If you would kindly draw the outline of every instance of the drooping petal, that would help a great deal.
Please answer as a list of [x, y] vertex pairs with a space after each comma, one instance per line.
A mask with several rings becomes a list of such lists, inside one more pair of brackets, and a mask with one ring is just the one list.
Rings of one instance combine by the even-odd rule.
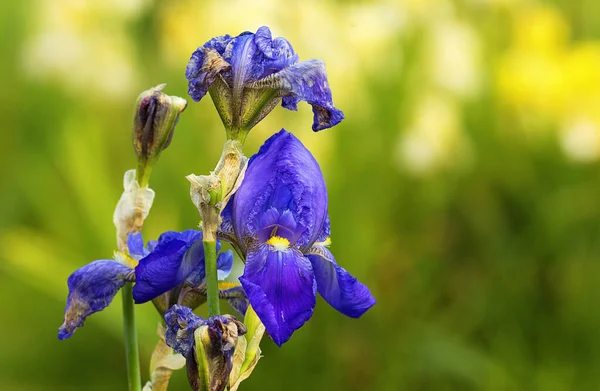
[[233, 200], [233, 225], [236, 236], [241, 245], [249, 238], [257, 238], [263, 217], [272, 207], [283, 213], [288, 209], [292, 215], [285, 218], [291, 217], [303, 229], [295, 245], [301, 249], [310, 247], [321, 231], [327, 217], [327, 194], [324, 180], [318, 164], [310, 153], [294, 135], [282, 130], [266, 141], [257, 154], [252, 157], [243, 182]]
[[332, 127], [341, 122], [344, 118], [343, 112], [334, 107], [332, 96], [328, 81], [324, 61], [313, 59], [295, 64], [256, 82], [248, 86], [251, 88], [271, 88], [280, 90], [285, 95], [282, 99], [282, 106], [287, 109], [292, 110], [297, 110], [297, 103], [302, 100], [312, 105], [314, 116], [312, 130], [317, 131]]
[[213, 83], [220, 74], [231, 69], [231, 65], [226, 61], [222, 57], [217, 50], [204, 46], [198, 48], [192, 55], [186, 69], [186, 77], [189, 81], [188, 88], [188, 93], [194, 101], [198, 102], [204, 97]]
[[322, 246], [313, 246], [306, 256], [312, 264], [319, 294], [333, 307], [348, 317], [358, 318], [376, 303], [375, 299], [372, 295], [368, 287], [361, 283], [343, 268], [336, 264], [334, 257], [328, 249]]
[[178, 285], [204, 265], [204, 257], [199, 250], [184, 259], [186, 253], [194, 243], [202, 237], [201, 231], [189, 230], [182, 232], [166, 232], [161, 235], [156, 246], [152, 252], [141, 260], [135, 269], [136, 283], [133, 288], [133, 296], [136, 303], [143, 303], [153, 299], [166, 292]]
[[280, 346], [290, 338], [293, 332], [302, 326], [312, 315], [316, 300], [316, 285], [311, 264], [299, 251], [293, 248], [282, 250], [274, 250], [270, 245], [264, 244], [256, 250], [249, 253], [243, 275], [239, 279], [246, 293], [251, 304], [276, 344]]
[[231, 288], [225, 289], [219, 291], [219, 298], [227, 300], [230, 306], [233, 308], [243, 316], [244, 316], [248, 307], [249, 303], [247, 296], [242, 286], [235, 286]]
[[197, 328], [206, 323], [206, 320], [194, 314], [190, 308], [178, 305], [174, 305], [164, 313], [164, 319], [166, 324], [165, 337], [167, 345], [177, 352], [186, 357], [191, 353], [195, 345], [194, 336], [194, 332]]
[[109, 305], [116, 294], [119, 290], [126, 282], [135, 280], [133, 270], [113, 260], [98, 260], [82, 267], [70, 275], [67, 282], [69, 291], [64, 317], [64, 322], [59, 329], [58, 338], [62, 340], [70, 337], [78, 327], [82, 327], [87, 316], [102, 310]]

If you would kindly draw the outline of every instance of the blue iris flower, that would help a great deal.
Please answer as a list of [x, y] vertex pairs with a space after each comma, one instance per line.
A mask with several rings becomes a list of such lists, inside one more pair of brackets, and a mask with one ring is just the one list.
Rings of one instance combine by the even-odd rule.
[[[157, 241], [150, 241], [145, 247], [141, 234], [130, 234], [128, 241], [129, 256], [121, 254], [117, 256], [118, 260], [101, 260], [95, 261], [75, 271], [68, 279], [69, 292], [64, 317], [64, 322], [59, 329], [59, 340], [69, 338], [78, 327], [83, 327], [86, 317], [107, 307], [120, 289], [128, 282], [134, 282], [133, 295], [136, 303], [143, 303], [154, 299], [170, 291], [182, 292], [183, 286], [198, 290], [205, 295], [203, 288], [205, 281], [204, 257], [201, 232], [193, 230], [181, 232], [168, 231], [162, 234]], [[233, 264], [233, 256], [231, 250], [220, 254], [217, 259], [219, 279], [227, 278]], [[223, 298], [232, 300], [236, 309], [246, 311], [245, 296], [236, 287], [219, 293]]]
[[234, 237], [238, 247], [246, 257], [246, 265], [240, 281], [252, 306], [277, 345], [281, 345], [312, 316], [315, 305], [317, 291], [333, 307], [349, 317], [359, 317], [376, 303], [368, 288], [335, 262], [334, 257], [326, 247], [330, 231], [327, 209], [327, 193], [325, 183], [318, 164], [311, 154], [295, 136], [283, 130], [270, 138], [251, 159], [241, 186], [223, 212], [223, 221], [221, 228], [223, 237]]
[[226, 126], [250, 129], [281, 101], [283, 108], [296, 111], [298, 102], [305, 101], [312, 105], [314, 116], [312, 130], [317, 131], [335, 126], [344, 118], [343, 112], [334, 107], [325, 67], [323, 61], [314, 59], [298, 62], [298, 56], [289, 42], [281, 37], [273, 39], [269, 28], [264, 26], [258, 29], [256, 33], [245, 32], [237, 36], [224, 35], [211, 39], [193, 53], [186, 69], [186, 77], [189, 82], [189, 94], [195, 102], [201, 100], [210, 89], [213, 99]]

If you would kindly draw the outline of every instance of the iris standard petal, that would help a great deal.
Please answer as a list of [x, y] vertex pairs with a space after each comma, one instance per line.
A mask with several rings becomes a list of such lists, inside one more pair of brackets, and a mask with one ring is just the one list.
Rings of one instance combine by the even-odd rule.
[[143, 237], [141, 233], [130, 233], [128, 236], [127, 245], [130, 256], [134, 259], [138, 261], [145, 256], [148, 255], [148, 251], [144, 247]]
[[276, 251], [269, 244], [264, 244], [256, 250], [249, 253], [247, 259], [244, 273], [239, 279], [246, 293], [251, 304], [276, 344], [280, 346], [290, 338], [293, 332], [302, 326], [312, 315], [316, 300], [316, 286], [311, 264], [299, 251], [293, 248]]
[[189, 230], [182, 232], [167, 232], [161, 235], [155, 248], [149, 255], [140, 260], [135, 269], [136, 283], [133, 288], [133, 296], [136, 303], [140, 304], [153, 299], [182, 283], [198, 267], [203, 264], [204, 258], [198, 255], [188, 257], [187, 262], [183, 262], [186, 252], [194, 243], [202, 237], [201, 231]]
[[229, 275], [231, 271], [234, 262], [233, 253], [230, 249], [228, 251], [220, 253], [217, 258], [217, 266], [218, 280], [222, 280], [226, 279]]
[[328, 213], [322, 228], [321, 231], [317, 237], [316, 242], [323, 242], [327, 240], [330, 236], [331, 234], [330, 219]]
[[375, 299], [372, 295], [368, 287], [361, 283], [343, 268], [336, 264], [334, 257], [328, 249], [322, 246], [313, 246], [310, 252], [306, 255], [312, 264], [319, 294], [334, 308], [349, 317], [358, 318], [376, 303]]
[[165, 334], [165, 338], [167, 345], [179, 353], [186, 357], [191, 353], [195, 345], [194, 336], [194, 332], [197, 328], [206, 323], [206, 320], [194, 314], [190, 308], [178, 305], [175, 305], [165, 312], [164, 317], [166, 327]]
[[116, 294], [119, 290], [126, 282], [134, 280], [133, 270], [113, 260], [98, 260], [82, 267], [70, 275], [67, 282], [69, 291], [64, 317], [64, 322], [59, 329], [58, 338], [62, 340], [70, 337], [78, 327], [82, 327], [87, 316], [102, 310], [109, 305]]
[[298, 60], [298, 56], [295, 52], [291, 44], [285, 39], [281, 37], [273, 39], [270, 29], [266, 25], [259, 28], [254, 36], [254, 42], [258, 49], [264, 56], [262, 60], [263, 71], [259, 78], [263, 78], [281, 70], [297, 62]]
[[290, 110], [297, 110], [297, 103], [302, 100], [312, 105], [314, 116], [312, 130], [317, 131], [332, 127], [341, 122], [344, 118], [343, 112], [334, 107], [332, 96], [328, 81], [324, 62], [313, 58], [312, 60], [304, 61], [288, 67], [263, 79], [249, 85], [250, 88], [271, 88], [280, 90], [283, 95], [282, 102], [283, 107]]
[[296, 222], [304, 229], [297, 241], [296, 246], [302, 249], [310, 247], [321, 231], [326, 219], [327, 203], [327, 194], [324, 180], [318, 164], [311, 154], [294, 135], [284, 130], [270, 137], [251, 159], [243, 181], [235, 196], [232, 204], [233, 226], [240, 245], [244, 245], [246, 238], [256, 238], [264, 214], [274, 207], [282, 213], [288, 208]]

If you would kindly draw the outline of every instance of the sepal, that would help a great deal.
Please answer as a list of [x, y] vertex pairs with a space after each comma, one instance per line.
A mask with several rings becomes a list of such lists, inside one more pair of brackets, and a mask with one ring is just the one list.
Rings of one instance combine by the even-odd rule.
[[243, 336], [239, 337], [238, 342], [233, 357], [233, 364], [229, 379], [229, 391], [236, 391], [242, 381], [248, 378], [253, 371], [261, 357], [261, 350], [259, 346], [262, 338], [265, 332], [265, 328], [251, 306], [247, 308], [244, 323], [248, 332]]
[[157, 332], [159, 337], [159, 339], [152, 354], [150, 362], [150, 371], [151, 380], [147, 382], [142, 391], [166, 391], [173, 371], [183, 368], [186, 363], [185, 358], [180, 354], [176, 353], [166, 344], [165, 337], [165, 329], [159, 324]]

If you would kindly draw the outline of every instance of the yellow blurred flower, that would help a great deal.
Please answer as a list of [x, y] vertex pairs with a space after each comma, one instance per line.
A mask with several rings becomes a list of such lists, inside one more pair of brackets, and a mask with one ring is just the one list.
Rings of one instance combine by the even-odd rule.
[[41, 0], [36, 8], [37, 12], [34, 28], [23, 50], [24, 69], [28, 75], [35, 78], [55, 80], [68, 89], [75, 90], [79, 93], [85, 92], [100, 96], [109, 96], [115, 98], [128, 96], [135, 83], [136, 77], [133, 45], [128, 36], [127, 23], [143, 9], [146, 0], [109, 0], [105, 1], [79, 0]]
[[599, 158], [600, 106], [600, 42], [595, 41], [581, 42], [576, 44], [570, 43], [568, 24], [558, 10], [548, 5], [540, 5], [516, 16], [512, 45], [503, 56], [498, 64], [497, 85], [500, 97], [504, 104], [522, 114], [557, 124], [561, 131], [559, 139], [563, 149], [570, 158], [577, 161], [590, 161]]
[[418, 103], [411, 122], [400, 138], [396, 150], [396, 159], [398, 163], [409, 171], [416, 174], [422, 174], [442, 168], [446, 168], [467, 163], [471, 156], [471, 150], [464, 134], [456, 101], [446, 96], [430, 92], [421, 97]]

